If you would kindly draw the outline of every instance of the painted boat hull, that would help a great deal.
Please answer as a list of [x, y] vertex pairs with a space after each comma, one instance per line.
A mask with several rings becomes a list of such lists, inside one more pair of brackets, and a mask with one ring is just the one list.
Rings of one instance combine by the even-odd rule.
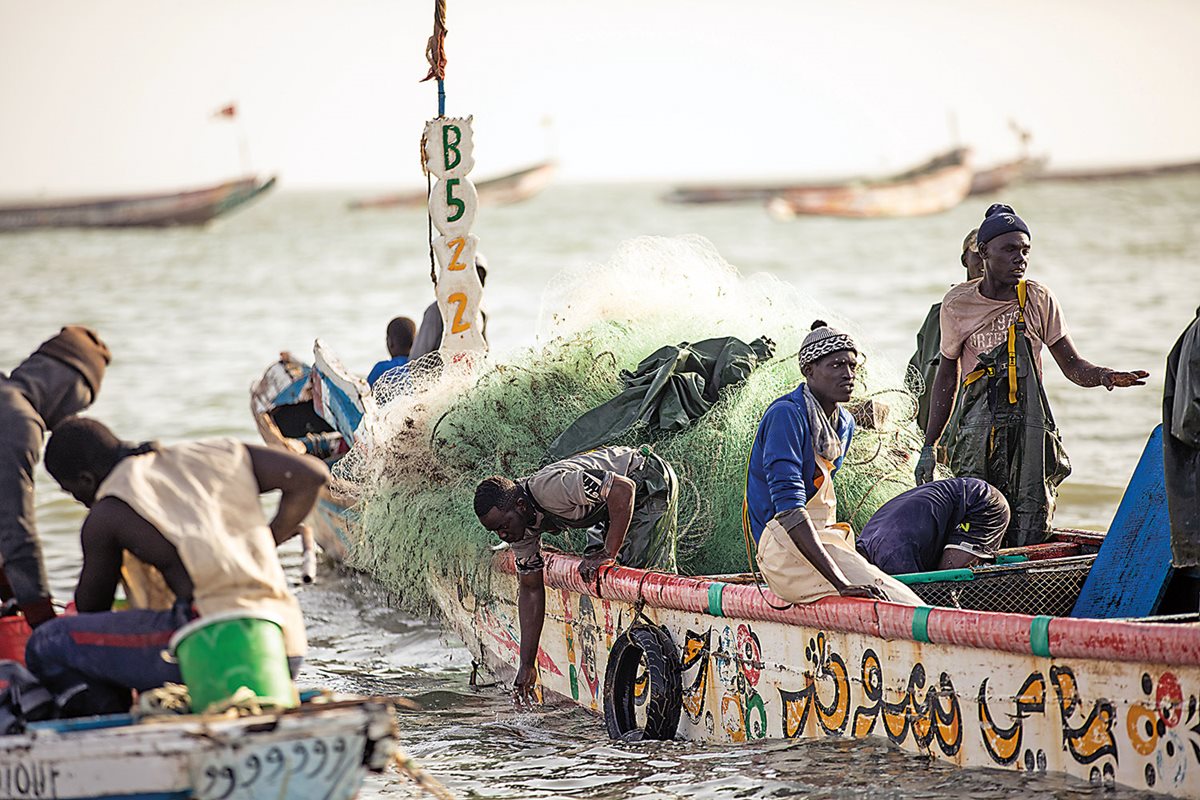
[[972, 173], [967, 161], [968, 152], [956, 149], [904, 174], [884, 181], [853, 183], [841, 185], [790, 189], [772, 198], [768, 203], [768, 211], [777, 218], [786, 219], [801, 215], [835, 216], [854, 218], [909, 217], [938, 213], [955, 207], [966, 197], [971, 185]]
[[[92, 798], [158, 800], [349, 800], [357, 794], [367, 771], [383, 771], [395, 750], [396, 726], [391, 706], [384, 700], [334, 703], [327, 706], [305, 706], [289, 712], [234, 719], [192, 716], [114, 727], [72, 729], [57, 722], [55, 727], [38, 727], [24, 734], [0, 737], [0, 797], [10, 800], [82, 800]], [[96, 724], [96, 718], [80, 725]]]
[[262, 181], [255, 177], [247, 177], [213, 186], [179, 192], [81, 199], [48, 203], [0, 206], [0, 232], [51, 227], [157, 227], [202, 225], [247, 203], [271, 189], [277, 180], [274, 176]]
[[[526, 200], [543, 191], [552, 181], [558, 166], [553, 162], [544, 162], [521, 170], [476, 183], [480, 205], [491, 206], [508, 205]], [[424, 207], [430, 202], [426, 190], [411, 191], [352, 201], [349, 207], [354, 210], [405, 207]]]
[[[878, 737], [908, 750], [964, 766], [1065, 773], [1093, 783], [1122, 785], [1195, 798], [1200, 796], [1200, 628], [908, 607], [873, 601], [833, 598], [779, 612], [769, 607], [785, 603], [750, 586], [616, 568], [606, 575], [598, 598], [578, 579], [574, 557], [550, 556], [547, 568], [547, 610], [538, 662], [542, 688], [600, 713], [608, 652], [636, 615], [638, 597], [645, 598], [641, 612], [670, 633], [682, 671], [683, 705], [679, 735], [687, 739], [733, 743], [762, 738]], [[479, 598], [449, 580], [434, 578], [433, 588], [443, 616], [485, 667], [504, 679], [515, 673], [520, 640], [512, 559], [498, 562], [494, 598]]]
[[1004, 163], [988, 169], [974, 172], [967, 196], [974, 196], [995, 192], [1021, 181], [1029, 179], [1037, 175], [1045, 168], [1046, 158], [1023, 158], [1010, 162]]

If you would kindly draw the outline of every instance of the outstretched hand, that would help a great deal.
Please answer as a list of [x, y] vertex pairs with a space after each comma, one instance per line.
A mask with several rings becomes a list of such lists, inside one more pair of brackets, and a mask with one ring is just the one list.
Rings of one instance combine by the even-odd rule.
[[841, 597], [853, 597], [886, 601], [888, 598], [881, 588], [872, 584], [860, 585], [849, 584], [838, 590]]
[[520, 667], [513, 685], [512, 695], [514, 704], [519, 710], [526, 711], [532, 710], [533, 706], [537, 703], [537, 676], [535, 668]]
[[1101, 384], [1110, 391], [1116, 387], [1128, 387], [1145, 385], [1144, 379], [1148, 377], [1149, 373], [1142, 370], [1136, 370], [1128, 372], [1124, 372], [1109, 370], [1101, 375]]
[[584, 582], [589, 584], [595, 581], [602, 566], [611, 566], [615, 565], [615, 560], [603, 552], [592, 555], [585, 555], [581, 558], [578, 569], [580, 575]]

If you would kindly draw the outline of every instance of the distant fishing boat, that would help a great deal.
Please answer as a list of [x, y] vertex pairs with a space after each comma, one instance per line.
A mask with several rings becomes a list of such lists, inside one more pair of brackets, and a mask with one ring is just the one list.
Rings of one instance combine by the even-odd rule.
[[1023, 157], [1012, 161], [1000, 164], [988, 169], [976, 171], [973, 175], [967, 196], [974, 196], [995, 192], [1021, 181], [1036, 177], [1045, 167], [1047, 161], [1046, 157]]
[[0, 231], [11, 231], [50, 227], [65, 228], [157, 227], [202, 225], [247, 203], [271, 189], [277, 180], [274, 176], [263, 178], [248, 176], [207, 187], [171, 192], [84, 198], [41, 202], [0, 205]]
[[1035, 176], [1034, 180], [1043, 181], [1078, 182], [1146, 178], [1174, 175], [1180, 175], [1200, 173], [1200, 161], [1190, 161], [1162, 164], [1135, 166], [1121, 166], [1097, 169], [1059, 170], [1045, 172]]
[[768, 211], [778, 219], [789, 219], [799, 215], [814, 215], [859, 218], [904, 217], [925, 215], [945, 211], [956, 206], [966, 197], [971, 185], [972, 173], [969, 164], [970, 150], [956, 147], [908, 171], [879, 180], [867, 180], [828, 185], [797, 186], [789, 188], [772, 197], [767, 203]]
[[[475, 184], [481, 204], [494, 206], [512, 204], [526, 200], [538, 194], [550, 184], [557, 170], [557, 163], [547, 160], [529, 167]], [[401, 207], [426, 207], [429, 200], [426, 190], [415, 190], [411, 192], [384, 195], [377, 197], [352, 201], [348, 206], [355, 210]]]

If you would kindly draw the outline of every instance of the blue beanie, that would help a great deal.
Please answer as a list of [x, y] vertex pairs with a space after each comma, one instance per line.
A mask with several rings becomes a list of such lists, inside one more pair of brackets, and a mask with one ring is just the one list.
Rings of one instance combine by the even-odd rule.
[[977, 243], [983, 244], [1001, 235], [1016, 231], [1022, 232], [1031, 237], [1030, 230], [1024, 221], [1017, 215], [1011, 206], [997, 203], [990, 206], [985, 214], [985, 219], [978, 228]]

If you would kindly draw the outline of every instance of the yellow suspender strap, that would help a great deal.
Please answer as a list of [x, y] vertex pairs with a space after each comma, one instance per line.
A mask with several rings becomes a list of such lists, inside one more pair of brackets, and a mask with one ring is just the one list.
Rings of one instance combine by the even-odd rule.
[[[1008, 371], [1009, 403], [1013, 405], [1017, 403], [1016, 339], [1016, 338], [1015, 323], [1008, 328]], [[1018, 306], [1017, 320], [1024, 324], [1023, 312], [1026, 304], [1027, 290], [1025, 280], [1020, 280], [1017, 286]]]
[[963, 386], [968, 386], [986, 375], [988, 370], [984, 369], [979, 369], [968, 374], [963, 381]]

